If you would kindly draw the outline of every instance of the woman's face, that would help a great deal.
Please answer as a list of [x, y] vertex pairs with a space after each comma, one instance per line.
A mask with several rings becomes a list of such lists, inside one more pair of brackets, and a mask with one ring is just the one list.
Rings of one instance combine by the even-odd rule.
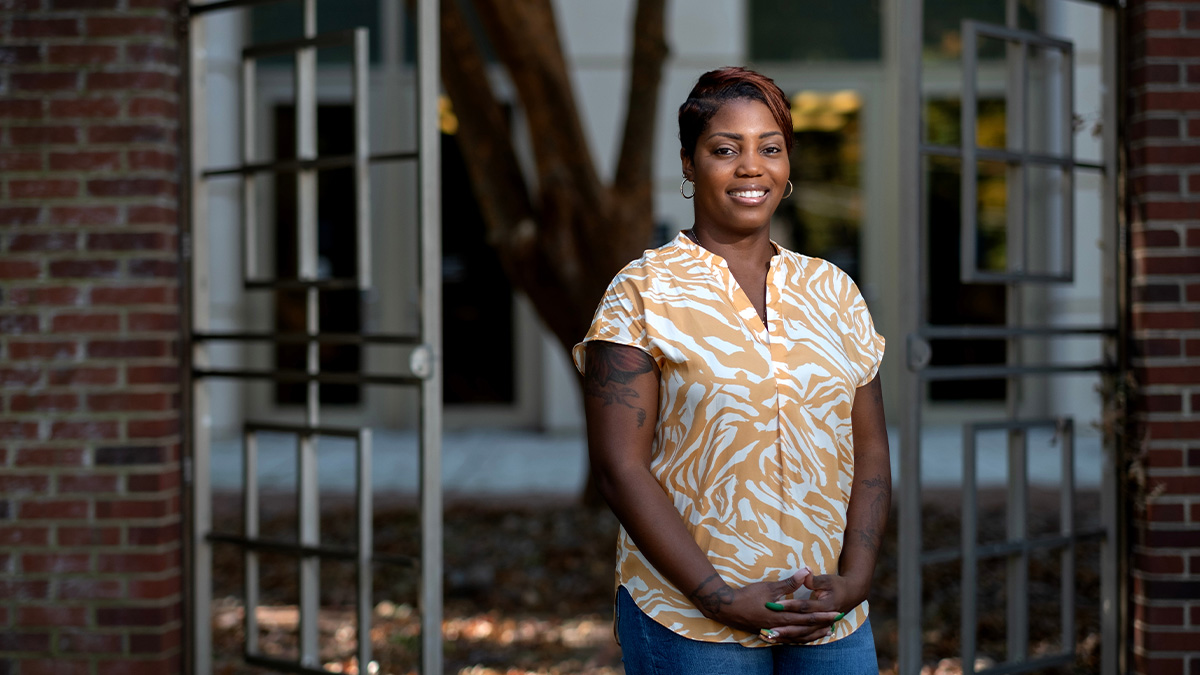
[[726, 102], [711, 119], [707, 128], [700, 134], [693, 157], [685, 157], [681, 151], [684, 175], [695, 183], [695, 221], [703, 227], [731, 230], [744, 235], [766, 226], [784, 194], [790, 173], [790, 165], [783, 133], [768, 109], [763, 103], [748, 98]]

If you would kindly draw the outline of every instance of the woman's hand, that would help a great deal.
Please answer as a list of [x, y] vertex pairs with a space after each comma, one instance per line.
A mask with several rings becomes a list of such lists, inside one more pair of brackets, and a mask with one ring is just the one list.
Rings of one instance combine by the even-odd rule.
[[[808, 642], [827, 636], [833, 632], [832, 624], [843, 615], [851, 611], [866, 599], [869, 589], [869, 582], [865, 584], [839, 575], [809, 575], [803, 584], [812, 591], [808, 598], [776, 601], [783, 611], [775, 613], [782, 618], [778, 623], [769, 627], [775, 637], [764, 634], [763, 638], [773, 643], [797, 643]], [[785, 615], [820, 619], [815, 621], [806, 621], [799, 625], [790, 625], [782, 619]]]
[[[829, 634], [829, 627], [837, 617], [838, 610], [801, 609], [796, 603], [810, 602], [806, 600], [781, 600], [815, 579], [806, 568], [786, 579], [774, 582], [759, 582], [736, 589], [730, 587], [716, 574], [708, 577], [689, 597], [707, 617], [734, 628], [758, 634], [773, 642], [802, 643], [819, 639]], [[767, 607], [767, 603], [780, 603], [784, 608], [781, 612]], [[762, 629], [771, 629], [777, 637], [769, 639]]]

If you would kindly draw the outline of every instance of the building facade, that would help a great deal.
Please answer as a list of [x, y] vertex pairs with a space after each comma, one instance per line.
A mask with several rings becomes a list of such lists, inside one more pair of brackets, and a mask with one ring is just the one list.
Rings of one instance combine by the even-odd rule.
[[[953, 278], [932, 280], [929, 321], [936, 324], [1100, 326], [1113, 331], [1097, 339], [1033, 344], [1020, 363], [1068, 362], [1079, 352], [1120, 370], [1104, 398], [1102, 374], [1029, 386], [1017, 404], [1000, 377], [941, 382], [922, 390], [924, 441], [975, 418], [1038, 411], [1075, 420], [1078, 480], [1110, 493], [1120, 532], [1110, 541], [1119, 572], [1116, 617], [1126, 672], [1200, 674], [1193, 644], [1200, 632], [1200, 113], [1200, 8], [1186, 1], [1130, 1], [1120, 8], [1075, 2], [1024, 3], [1007, 18], [1003, 2], [977, 4], [978, 15], [925, 3], [923, 114], [950, 122], [925, 131], [929, 147], [961, 143], [963, 18], [1068, 38], [1074, 63], [1073, 105], [1063, 108], [1053, 55], [1029, 72], [1031, 119], [1060, 119], [1029, 136], [1042, 156], [1068, 136], [1079, 161], [1103, 167], [1107, 149], [1116, 157], [1113, 202], [1105, 201], [1103, 180], [1083, 177], [1067, 187], [1078, 247], [1072, 283], [1024, 295], [959, 287], [958, 227], [945, 254], [934, 236], [922, 255], [954, 257], [946, 265], [912, 269], [901, 254], [915, 230], [900, 222], [903, 130], [892, 104], [901, 98], [903, 22], [894, 4], [789, 18], [785, 3], [671, 3], [656, 147], [656, 216], [666, 234], [690, 225], [690, 204], [679, 198], [674, 112], [700, 71], [731, 63], [752, 63], [774, 77], [792, 98], [801, 151], [792, 168], [800, 198], [778, 223], [777, 240], [836, 261], [856, 277], [892, 350], [884, 369], [889, 411], [904, 410], [909, 397], [899, 384], [912, 372], [903, 279], [946, 267]], [[197, 560], [188, 544], [187, 461], [196, 428], [236, 455], [248, 419], [293, 419], [306, 392], [280, 384], [215, 383], [202, 416], [184, 394], [195, 366], [187, 298], [202, 294], [212, 330], [285, 332], [304, 329], [291, 312], [302, 300], [242, 292], [244, 202], [237, 181], [211, 184], [204, 247], [213, 252], [199, 276], [186, 274], [198, 229], [188, 200], [196, 139], [185, 112], [199, 92], [186, 58], [197, 46], [182, 4], [149, 0], [1, 0], [0, 5], [0, 375], [0, 674], [176, 672], [191, 664], [189, 570]], [[459, 382], [448, 372], [445, 426], [578, 439], [582, 419], [573, 372], [524, 300], [511, 294], [465, 210], [445, 226], [447, 322], [483, 311], [453, 289], [494, 285], [511, 367], [485, 381]], [[288, 37], [289, 16], [247, 12], [214, 18], [205, 32], [204, 168], [296, 157], [295, 71], [264, 56], [254, 88], [242, 98], [245, 47]], [[554, 4], [576, 95], [601, 176], [613, 174], [622, 112], [633, 4], [561, 1]], [[404, 332], [419, 320], [411, 248], [402, 239], [415, 199], [408, 167], [371, 168], [372, 212], [382, 214], [372, 246], [376, 285], [359, 308], [321, 315], [322, 328], [336, 333]], [[371, 109], [371, 152], [403, 154], [416, 141], [413, 31], [400, 2], [382, 1], [328, 19], [372, 28], [367, 53]], [[403, 444], [417, 419], [413, 393], [326, 387], [318, 394], [329, 423], [377, 428], [376, 441]], [[1003, 39], [990, 47], [979, 44], [974, 121], [980, 148], [1011, 147], [1013, 94]], [[320, 154], [352, 152], [350, 55], [317, 56]], [[992, 239], [1017, 188], [1003, 169], [980, 169], [976, 272], [1006, 268], [1007, 239]], [[301, 246], [284, 235], [301, 217], [281, 215], [300, 198], [296, 187], [263, 179], [253, 214], [263, 226], [254, 264], [277, 265]], [[968, 342], [931, 337], [932, 367], [1001, 367], [1013, 359], [1003, 340]], [[302, 369], [306, 354], [245, 345], [213, 347], [215, 365]], [[1031, 169], [1032, 185], [1033, 235], [1056, 241], [1051, 210], [1062, 208], [1062, 176]], [[362, 347], [330, 350], [331, 371], [392, 371], [409, 356]], [[317, 265], [335, 277], [354, 256], [318, 233], [348, 203], [324, 198], [315, 222]], [[529, 147], [519, 103], [497, 63], [493, 82], [512, 110], [518, 147]], [[961, 203], [931, 191], [922, 201], [929, 222], [960, 216]], [[930, 161], [927, 185], [960, 186], [960, 173]], [[1050, 245], [1028, 255], [1050, 276], [1059, 272]], [[446, 133], [442, 157], [471, 161]], [[1116, 73], [1103, 71], [1108, 47], [1120, 48]], [[260, 132], [249, 143], [241, 132], [248, 123]], [[341, 191], [336, 175], [321, 194]], [[799, 38], [773, 33], [791, 24]]]

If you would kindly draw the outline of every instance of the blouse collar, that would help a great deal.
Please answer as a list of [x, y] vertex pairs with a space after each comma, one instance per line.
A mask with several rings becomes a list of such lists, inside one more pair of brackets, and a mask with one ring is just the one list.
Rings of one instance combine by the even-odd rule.
[[[685, 231], [681, 230], [672, 243], [676, 245], [694, 257], [699, 259], [711, 266], [728, 270], [728, 264], [723, 257], [712, 252], [692, 240]], [[775, 252], [770, 261], [770, 265], [773, 269], [782, 259], [786, 258], [784, 249], [773, 240], [769, 240]]]

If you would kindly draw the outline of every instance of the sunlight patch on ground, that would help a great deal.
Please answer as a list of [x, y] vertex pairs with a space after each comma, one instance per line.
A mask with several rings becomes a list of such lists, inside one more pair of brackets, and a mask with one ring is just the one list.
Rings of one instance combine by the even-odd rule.
[[[479, 663], [456, 671], [460, 675], [565, 675], [573, 673], [592, 675], [620, 675], [619, 659], [612, 665], [613, 640], [610, 621], [594, 615], [566, 619], [534, 616], [510, 616], [494, 611], [468, 615], [447, 616], [442, 624], [443, 642], [447, 655], [478, 659]], [[409, 606], [383, 602], [376, 607], [370, 634], [374, 659], [368, 666], [367, 675], [406, 675], [417, 672], [419, 666], [420, 616]], [[318, 619], [320, 660], [325, 671], [348, 675], [361, 675], [356, 654], [355, 614], [352, 608], [321, 608]], [[299, 611], [295, 605], [258, 606], [258, 649], [266, 657], [295, 661], [298, 654]], [[224, 654], [216, 670], [223, 675], [241, 675], [256, 672], [239, 661], [244, 637], [244, 608], [236, 598], [225, 598], [214, 603], [213, 622], [214, 642]], [[496, 666], [505, 659], [516, 665]]]

